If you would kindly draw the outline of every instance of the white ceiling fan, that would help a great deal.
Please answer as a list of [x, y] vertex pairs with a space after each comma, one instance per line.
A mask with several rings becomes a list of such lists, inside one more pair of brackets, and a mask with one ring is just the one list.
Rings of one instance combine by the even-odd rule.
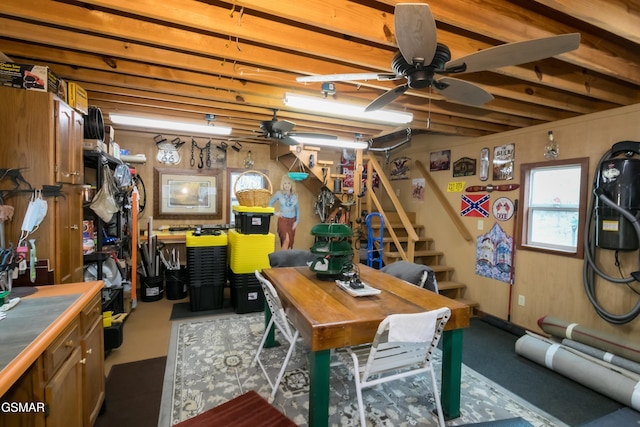
[[476, 72], [540, 60], [564, 53], [578, 48], [580, 43], [580, 33], [574, 33], [509, 43], [482, 50], [452, 61], [449, 48], [443, 44], [437, 43], [436, 25], [429, 6], [423, 3], [401, 3], [395, 6], [394, 22], [396, 38], [399, 50], [394, 56], [391, 63], [392, 73], [365, 73], [306, 76], [297, 78], [297, 82], [316, 82], [374, 80], [385, 81], [406, 79], [405, 83], [389, 90], [377, 98], [366, 107], [364, 111], [373, 111], [381, 108], [390, 103], [410, 89], [431, 88], [450, 100], [474, 106], [480, 106], [494, 99], [492, 94], [475, 84], [463, 80], [447, 77], [436, 78], [436, 75], [445, 75]]

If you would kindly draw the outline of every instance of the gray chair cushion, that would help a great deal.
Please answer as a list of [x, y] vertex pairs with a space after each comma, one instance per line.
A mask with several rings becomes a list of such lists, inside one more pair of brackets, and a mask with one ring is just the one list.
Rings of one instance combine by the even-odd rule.
[[311, 253], [310, 251], [294, 249], [289, 249], [287, 250], [282, 250], [270, 253], [268, 256], [271, 267], [286, 267], [307, 266], [308, 263], [316, 259], [317, 255]]
[[387, 265], [381, 269], [381, 271], [420, 287], [423, 287], [433, 292], [439, 293], [438, 292], [437, 284], [434, 271], [429, 267], [425, 265], [403, 261], [397, 261]]

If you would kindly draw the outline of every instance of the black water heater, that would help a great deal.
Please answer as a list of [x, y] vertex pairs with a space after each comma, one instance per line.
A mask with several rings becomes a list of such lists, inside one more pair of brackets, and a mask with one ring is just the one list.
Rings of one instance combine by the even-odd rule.
[[[597, 184], [600, 190], [618, 206], [636, 217], [640, 210], [640, 159], [626, 158], [615, 158], [602, 161], [599, 167]], [[596, 234], [596, 245], [601, 248], [613, 250], [629, 251], [638, 250], [638, 236], [629, 220], [616, 210], [598, 199], [596, 206], [596, 217], [597, 221]]]

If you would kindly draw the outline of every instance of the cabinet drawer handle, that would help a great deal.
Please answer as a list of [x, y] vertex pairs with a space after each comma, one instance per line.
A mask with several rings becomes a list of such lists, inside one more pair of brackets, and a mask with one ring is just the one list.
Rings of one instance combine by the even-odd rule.
[[65, 346], [69, 348], [74, 346], [74, 341], [72, 340], [68, 340], [65, 344]]
[[69, 227], [73, 230], [79, 230], [79, 226], [76, 224], [73, 225]]
[[74, 172], [70, 172], [69, 175], [74, 176], [79, 176], [80, 174], [79, 172], [75, 171]]
[[92, 348], [90, 348], [86, 350], [86, 354], [92, 354]]
[[80, 360], [79, 363], [85, 365], [86, 363], [86, 358], [84, 358]]

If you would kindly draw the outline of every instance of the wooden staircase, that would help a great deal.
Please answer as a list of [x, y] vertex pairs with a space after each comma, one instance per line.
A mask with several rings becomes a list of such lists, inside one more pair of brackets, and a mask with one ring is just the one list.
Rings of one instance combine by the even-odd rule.
[[[434, 239], [424, 236], [424, 226], [416, 223], [416, 218], [415, 213], [407, 212], [407, 215], [411, 221], [414, 229], [418, 235], [418, 239], [415, 243], [415, 249], [413, 262], [426, 265], [434, 270], [440, 294], [456, 300], [468, 305], [474, 309], [478, 307], [478, 303], [464, 297], [466, 285], [452, 280], [454, 268], [443, 264], [444, 253], [434, 249]], [[402, 255], [391, 237], [388, 237], [386, 230], [383, 237], [382, 258], [385, 265], [402, 259]], [[408, 239], [407, 232], [403, 226], [398, 220], [397, 214], [390, 212], [385, 212], [390, 223], [385, 223], [385, 230], [392, 227], [397, 236], [399, 243], [406, 252]], [[372, 228], [375, 235], [379, 235], [379, 231], [380, 225], [373, 223]], [[362, 245], [366, 245], [366, 240]]]

